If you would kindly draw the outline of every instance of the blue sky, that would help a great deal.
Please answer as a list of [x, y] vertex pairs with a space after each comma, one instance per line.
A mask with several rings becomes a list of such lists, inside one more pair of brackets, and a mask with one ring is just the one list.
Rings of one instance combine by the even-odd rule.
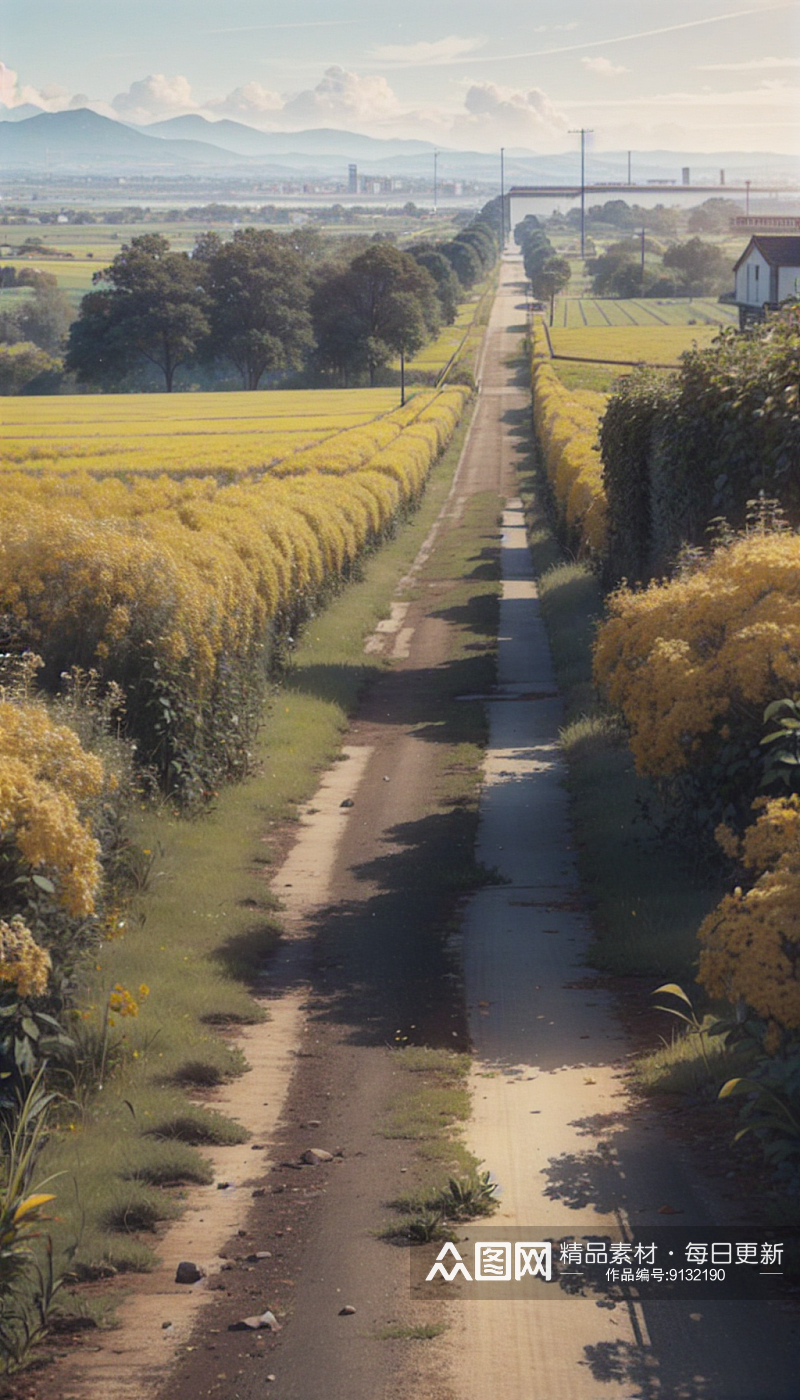
[[373, 0], [300, 0], [291, 7], [263, 0], [24, 0], [0, 0], [0, 54], [5, 64], [0, 95], [7, 104], [31, 101], [52, 110], [87, 102], [109, 115], [144, 123], [194, 110], [211, 117], [227, 116], [272, 130], [332, 125], [379, 135], [419, 136], [447, 145], [490, 150], [501, 144], [553, 151], [571, 147], [570, 127], [590, 125], [600, 148], [797, 151], [800, 132], [800, 0], [661, 0], [444, 0], [408, 0], [380, 11]]

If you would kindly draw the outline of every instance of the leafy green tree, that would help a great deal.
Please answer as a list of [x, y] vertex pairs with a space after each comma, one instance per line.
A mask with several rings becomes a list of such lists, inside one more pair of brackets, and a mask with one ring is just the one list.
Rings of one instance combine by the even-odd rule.
[[366, 369], [373, 384], [377, 368], [387, 363], [394, 355], [411, 353], [438, 330], [440, 313], [435, 283], [429, 272], [418, 264], [412, 256], [385, 242], [373, 244], [356, 257], [344, 271], [333, 270], [330, 276], [320, 281], [314, 293], [311, 308], [320, 361], [343, 373], [346, 383], [350, 374]]
[[554, 305], [556, 295], [565, 289], [571, 279], [571, 263], [565, 258], [551, 256], [541, 263], [536, 272], [535, 276], [531, 279], [534, 296], [541, 300], [549, 300], [550, 306], [550, 324], [553, 325]]
[[73, 317], [73, 311], [68, 296], [58, 287], [40, 286], [35, 289], [33, 296], [23, 302], [16, 316], [20, 339], [31, 342], [52, 354], [57, 354], [61, 349]]
[[251, 228], [235, 231], [231, 239], [223, 242], [217, 234], [209, 233], [199, 240], [191, 264], [207, 295], [209, 331], [202, 348], [204, 359], [229, 359], [238, 370], [246, 390], [256, 390], [266, 372], [299, 367], [312, 345], [311, 324], [308, 309], [310, 290], [304, 254], [292, 244], [292, 235], [279, 235], [270, 230]]
[[587, 261], [587, 267], [593, 279], [592, 288], [595, 295], [625, 298], [641, 296], [643, 291], [641, 267], [641, 250], [632, 239], [620, 243], [611, 245], [604, 254]]
[[450, 262], [442, 253], [429, 246], [413, 247], [409, 250], [417, 263], [428, 271], [436, 284], [436, 293], [440, 304], [442, 321], [446, 324], [452, 324], [455, 319], [462, 294], [461, 285]]
[[125, 375], [142, 359], [158, 368], [164, 375], [166, 392], [172, 391], [176, 369], [193, 357], [209, 326], [205, 314], [206, 297], [197, 281], [197, 270], [186, 253], [171, 252], [168, 240], [160, 234], [144, 234], [123, 246], [109, 267], [94, 275], [94, 284], [109, 284], [84, 296], [78, 317], [71, 327], [65, 365], [83, 383], [109, 385]]
[[439, 250], [450, 263], [461, 284], [466, 288], [470, 288], [481, 278], [483, 271], [483, 266], [480, 255], [472, 245], [461, 240], [455, 239], [447, 243], [440, 245]]
[[733, 200], [718, 196], [709, 198], [688, 212], [688, 231], [693, 234], [728, 234], [732, 219], [743, 212], [742, 207]]
[[678, 273], [684, 283], [684, 293], [690, 295], [708, 295], [725, 289], [733, 280], [731, 261], [717, 245], [705, 242], [696, 236], [684, 243], [676, 244], [667, 250], [663, 258], [664, 266]]

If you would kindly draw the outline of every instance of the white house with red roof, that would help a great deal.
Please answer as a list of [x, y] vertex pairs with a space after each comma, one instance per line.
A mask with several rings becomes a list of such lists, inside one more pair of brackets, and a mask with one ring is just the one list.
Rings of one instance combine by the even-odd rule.
[[790, 298], [800, 298], [800, 236], [768, 235], [755, 234], [734, 266], [736, 282], [735, 300], [738, 306], [742, 326], [752, 319], [760, 319], [766, 310], [777, 308], [783, 302]]

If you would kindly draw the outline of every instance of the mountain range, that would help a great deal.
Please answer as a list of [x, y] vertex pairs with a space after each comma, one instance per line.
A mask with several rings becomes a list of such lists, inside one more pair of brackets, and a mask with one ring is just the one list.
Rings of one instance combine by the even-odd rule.
[[[385, 139], [329, 128], [287, 132], [265, 132], [233, 120], [212, 121], [195, 113], [135, 127], [82, 108], [53, 113], [22, 107], [0, 109], [0, 172], [13, 173], [81, 175], [202, 176], [229, 174], [283, 180], [293, 177], [346, 181], [348, 163], [356, 163], [361, 174], [432, 180], [434, 150], [438, 150], [438, 179], [499, 184], [499, 154], [447, 149], [422, 140]], [[715, 181], [722, 167], [730, 183], [748, 178], [798, 182], [798, 161], [770, 153], [704, 153], [653, 151], [632, 153], [635, 180], [680, 179], [681, 167], [690, 166], [693, 180]], [[544, 156], [526, 148], [505, 149], [505, 184], [575, 182], [580, 160], [574, 151]], [[627, 172], [627, 152], [590, 152], [587, 158], [587, 179], [624, 182]]]

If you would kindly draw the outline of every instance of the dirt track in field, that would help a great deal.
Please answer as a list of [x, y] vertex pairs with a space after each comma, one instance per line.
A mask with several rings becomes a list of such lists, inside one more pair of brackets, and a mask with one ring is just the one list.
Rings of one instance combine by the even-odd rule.
[[[528, 454], [529, 397], [524, 374], [511, 360], [525, 327], [520, 263], [508, 259], [488, 332], [479, 401], [454, 486], [414, 578], [401, 584], [393, 614], [372, 641], [394, 661], [371, 689], [348, 733], [345, 754], [305, 810], [297, 842], [273, 885], [286, 904], [288, 935], [266, 981], [265, 996], [281, 1018], [292, 1007], [290, 1057], [295, 1066], [284, 1099], [252, 1123], [261, 1153], [251, 1182], [239, 1181], [241, 1224], [214, 1259], [195, 1321], [175, 1326], [171, 1302], [179, 1293], [165, 1276], [144, 1332], [107, 1334], [89, 1387], [86, 1372], [57, 1397], [98, 1400], [255, 1400], [268, 1394], [283, 1400], [503, 1400], [797, 1400], [797, 1347], [790, 1321], [761, 1304], [727, 1304], [606, 1309], [589, 1302], [444, 1304], [409, 1299], [408, 1252], [378, 1239], [389, 1199], [402, 1193], [415, 1170], [415, 1144], [377, 1131], [396, 1082], [396, 1037], [475, 1050], [474, 1115], [466, 1139], [502, 1183], [498, 1226], [594, 1227], [626, 1221], [664, 1224], [658, 1212], [667, 1203], [689, 1225], [710, 1221], [712, 1208], [686, 1163], [662, 1137], [654, 1119], [629, 1105], [620, 1073], [627, 1047], [604, 993], [589, 989], [580, 955], [589, 935], [576, 881], [557, 747], [559, 712], [516, 500], [515, 471]], [[505, 509], [498, 690], [489, 705], [490, 733], [478, 855], [509, 882], [480, 890], [464, 911], [459, 958], [445, 935], [455, 910], [452, 890], [428, 877], [431, 865], [445, 870], [467, 827], [437, 801], [437, 779], [457, 738], [442, 728], [438, 706], [443, 674], [458, 691], [458, 663], [450, 663], [449, 629], [464, 618], [448, 607], [449, 582], [436, 574], [437, 551], [462, 527], [471, 499], [490, 491]], [[280, 1334], [228, 1332], [231, 1321], [269, 1307], [287, 1318]], [[445, 1335], [425, 1342], [381, 1336], [389, 1329], [446, 1321]], [[320, 1168], [296, 1165], [310, 1145], [343, 1154]], [[258, 1180], [266, 1193], [252, 1200], [251, 1185]], [[479, 569], [486, 540], [474, 545]]]

